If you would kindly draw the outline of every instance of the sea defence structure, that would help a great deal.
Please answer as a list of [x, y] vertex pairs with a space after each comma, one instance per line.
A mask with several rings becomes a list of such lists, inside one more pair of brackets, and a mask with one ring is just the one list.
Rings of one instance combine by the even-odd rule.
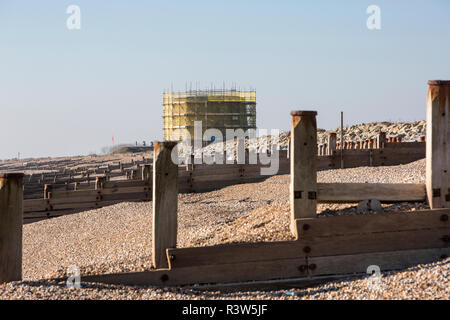
[[[220, 90], [200, 90], [178, 93], [164, 93], [163, 97], [164, 121], [164, 140], [184, 140], [188, 139], [192, 141], [194, 138], [194, 126], [196, 121], [201, 121], [202, 125], [201, 139], [206, 130], [211, 129], [215, 129], [221, 132], [222, 136], [225, 138], [227, 129], [241, 129], [245, 130], [252, 129], [256, 129], [256, 91]], [[213, 134], [209, 140], [214, 141], [216, 138]]]

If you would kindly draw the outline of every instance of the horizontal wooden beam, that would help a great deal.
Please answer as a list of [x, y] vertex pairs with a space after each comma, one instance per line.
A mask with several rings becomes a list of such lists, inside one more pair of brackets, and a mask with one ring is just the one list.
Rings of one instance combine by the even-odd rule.
[[374, 214], [361, 215], [341, 216], [321, 218], [316, 218], [300, 219], [296, 220], [297, 229], [297, 233], [301, 239], [313, 239], [319, 237], [330, 237], [357, 234], [406, 231], [426, 229], [446, 228], [450, 228], [449, 215], [450, 217], [450, 209], [438, 209], [436, 210], [426, 210], [407, 212], [402, 212]]
[[450, 255], [450, 248], [441, 248], [417, 250], [408, 250], [385, 252], [371, 253], [367, 253], [355, 255], [348, 255], [308, 258], [308, 267], [310, 276], [319, 276], [343, 274], [368, 273], [367, 272], [369, 266], [378, 266], [381, 271], [399, 270], [420, 264], [424, 264], [438, 261]]
[[439, 260], [442, 256], [450, 254], [450, 248], [437, 248], [421, 250], [408, 250], [392, 252], [383, 252], [327, 257], [291, 259], [286, 259], [267, 261], [231, 263], [212, 265], [203, 265], [181, 268], [131, 273], [93, 275], [81, 277], [83, 282], [93, 282], [111, 284], [153, 286], [170, 286], [196, 284], [205, 284], [268, 280], [308, 278], [322, 274], [331, 274], [336, 275], [365, 273], [369, 265], [378, 265], [382, 271], [401, 269], [419, 264], [428, 263]]
[[416, 202], [425, 201], [426, 195], [425, 184], [393, 184], [371, 183], [317, 183], [318, 193], [318, 201], [322, 203], [334, 202], [343, 203], [355, 203], [363, 200], [372, 199], [376, 199], [382, 202], [387, 203], [404, 202], [411, 201]]
[[449, 247], [450, 243], [445, 241], [446, 237], [450, 236], [450, 228], [438, 228], [411, 231], [385, 232], [362, 234], [352, 234], [330, 238], [300, 239], [296, 241], [272, 243], [242, 244], [236, 244], [208, 247], [168, 249], [167, 253], [171, 268], [192, 267], [202, 265], [214, 265], [230, 263], [251, 262], [258, 262], [285, 259], [294, 259], [323, 256], [355, 254], [375, 252]]

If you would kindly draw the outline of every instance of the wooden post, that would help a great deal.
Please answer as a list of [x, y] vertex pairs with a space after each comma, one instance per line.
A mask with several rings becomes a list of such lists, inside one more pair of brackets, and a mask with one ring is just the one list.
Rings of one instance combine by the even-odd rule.
[[328, 137], [328, 141], [327, 145], [328, 147], [327, 151], [327, 155], [334, 155], [336, 150], [336, 146], [337, 134], [335, 133], [329, 133]]
[[344, 167], [344, 159], [343, 155], [344, 145], [344, 140], [343, 123], [343, 110], [341, 113], [341, 127], [340, 138], [341, 146], [340, 151], [341, 169], [345, 168]]
[[52, 189], [53, 191], [52, 185], [48, 184], [45, 184], [44, 187], [44, 199], [50, 199], [51, 197]]
[[287, 159], [291, 158], [290, 157], [291, 142], [291, 138], [289, 137], [288, 137], [287, 152]]
[[23, 214], [23, 183], [24, 173], [0, 173], [0, 283], [14, 281], [18, 281], [22, 279], [22, 236]]
[[429, 87], [427, 102], [427, 127], [426, 150], [426, 182], [427, 196], [429, 204], [432, 209], [439, 208], [450, 208], [450, 113], [450, 81], [428, 81]]
[[385, 147], [386, 139], [386, 133], [381, 131], [378, 133], [377, 140], [377, 148], [379, 149], [383, 149]]
[[191, 158], [190, 163], [191, 167], [190, 168], [191, 171], [194, 171], [195, 167], [195, 155], [193, 152], [190, 156], [190, 160]]
[[317, 137], [316, 111], [292, 111], [291, 146], [290, 194], [291, 214], [291, 231], [293, 235], [297, 237], [297, 233], [295, 220], [302, 218], [310, 218], [316, 216], [317, 197], [317, 176], [316, 172], [317, 166], [317, 157], [316, 153]]
[[102, 190], [105, 182], [106, 180], [106, 178], [104, 177], [96, 177], [95, 188], [95, 190]]
[[154, 268], [168, 268], [169, 265], [166, 253], [166, 249], [171, 248], [175, 248], [177, 243], [177, 219], [178, 197], [178, 165], [172, 162], [171, 154], [177, 142], [154, 142], [153, 175], [153, 230], [152, 234], [153, 242], [152, 260]]
[[144, 164], [142, 167], [142, 180], [145, 181], [150, 181], [151, 177], [151, 166], [148, 164]]

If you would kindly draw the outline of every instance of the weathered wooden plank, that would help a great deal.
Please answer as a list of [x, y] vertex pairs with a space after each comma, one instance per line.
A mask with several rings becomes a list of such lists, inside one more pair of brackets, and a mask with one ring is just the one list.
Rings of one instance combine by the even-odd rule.
[[85, 209], [70, 209], [66, 210], [49, 211], [41, 212], [36, 212], [24, 213], [23, 219], [23, 223], [26, 224], [32, 223], [51, 218], [54, 218], [62, 216], [67, 215], [78, 213], [84, 210]]
[[23, 173], [0, 173], [0, 283], [22, 280], [22, 232], [23, 210]]
[[154, 142], [154, 149], [153, 178], [153, 204], [152, 208], [153, 212], [153, 220], [152, 241], [153, 251], [152, 259], [153, 265], [157, 268], [161, 268], [168, 267], [168, 261], [166, 255], [166, 248], [176, 247], [177, 239], [177, 220], [178, 198], [178, 166], [172, 162], [171, 154], [177, 143], [175, 142]]
[[122, 181], [108, 181], [104, 183], [103, 187], [104, 189], [117, 188], [126, 188], [131, 187], [129, 188], [138, 187], [145, 187], [150, 186], [151, 188], [151, 184], [147, 181], [139, 180], [126, 180]]
[[219, 181], [206, 181], [200, 182], [196, 181], [192, 181], [192, 187], [189, 188], [190, 192], [205, 192], [219, 189], [227, 186], [241, 184], [246, 183], [250, 183], [259, 182], [264, 180], [268, 178], [267, 176], [263, 177], [259, 176], [260, 177], [244, 177], [237, 179], [233, 180]]
[[336, 156], [318, 156], [317, 159], [317, 170], [320, 170], [334, 168], [336, 167]]
[[425, 151], [425, 142], [386, 142], [385, 144], [385, 148], [399, 149], [403, 148], [412, 149], [423, 150], [424, 153]]
[[427, 102], [427, 121], [426, 174], [427, 196], [431, 208], [450, 208], [450, 81], [430, 81]]
[[31, 211], [38, 211], [45, 210], [49, 205], [49, 200], [45, 199], [28, 199], [23, 201], [23, 208], [24, 212]]
[[399, 269], [423, 263], [427, 263], [439, 260], [443, 254], [450, 254], [450, 248], [437, 249], [415, 250], [408, 250], [393, 252], [383, 252], [364, 254], [327, 257], [274, 260], [270, 261], [246, 262], [199, 266], [133, 273], [110, 274], [86, 276], [82, 278], [82, 282], [97, 282], [111, 284], [155, 286], [169, 286], [195, 284], [222, 283], [297, 278], [315, 276], [322, 274], [345, 274], [366, 273], [367, 267], [378, 263], [382, 271]]
[[426, 197], [425, 184], [383, 184], [377, 183], [373, 184], [365, 183], [317, 183], [318, 196], [318, 201], [323, 203], [330, 202], [353, 203], [369, 199], [376, 199], [382, 202], [390, 203], [392, 202], [425, 201]]
[[280, 242], [276, 243], [236, 244], [208, 247], [168, 249], [167, 254], [171, 262], [170, 267], [179, 268], [203, 265], [213, 265], [218, 264], [260, 261], [301, 258], [320, 256], [352, 254], [387, 251], [448, 247], [450, 244], [442, 239], [450, 234], [450, 228], [437, 228], [432, 229], [392, 232], [382, 232], [366, 234], [353, 234], [328, 238], [300, 239], [296, 241]]
[[115, 284], [166, 286], [196, 284], [219, 283], [262, 280], [290, 278], [296, 278], [307, 275], [307, 272], [299, 270], [299, 266], [306, 263], [305, 259], [291, 259], [287, 260], [282, 260], [255, 262], [245, 262], [237, 264], [206, 265], [187, 268], [179, 268], [168, 270], [162, 270], [145, 272], [88, 276], [82, 277], [82, 282], [97, 282]]
[[83, 208], [86, 209], [92, 209], [99, 208], [103, 206], [104, 206], [100, 201], [98, 202], [95, 201], [91, 202], [76, 202], [60, 203], [50, 204], [50, 208], [44, 211], [54, 211], [58, 210], [77, 209]]
[[366, 273], [369, 266], [379, 266], [381, 271], [398, 270], [417, 265], [438, 261], [444, 257], [450, 255], [450, 248], [439, 248], [415, 250], [407, 250], [373, 253], [367, 253], [355, 255], [349, 255], [321, 257], [308, 258], [308, 263], [309, 275], [313, 276], [345, 274]]
[[137, 201], [135, 200], [142, 201], [147, 201], [152, 200], [152, 191], [150, 190], [146, 192], [127, 193], [109, 194], [107, 194], [102, 196], [102, 202], [105, 201], [114, 201], [118, 200], [127, 201]]
[[406, 231], [359, 234], [354, 234], [338, 236], [331, 238], [326, 237], [301, 240], [297, 242], [304, 252], [307, 252], [307, 257], [355, 254], [363, 253], [405, 250], [410, 250], [436, 248], [445, 248], [450, 247], [450, 243], [446, 240], [450, 235], [450, 228], [438, 228], [434, 229], [429, 229]]
[[137, 187], [127, 187], [109, 188], [101, 190], [101, 194], [104, 195], [124, 194], [131, 194], [152, 192], [151, 190], [151, 186], [139, 186]]
[[170, 268], [182, 268], [192, 266], [196, 266], [217, 264], [238, 263], [245, 261], [248, 262], [260, 262], [270, 260], [275, 260], [301, 258], [305, 257], [297, 241], [283, 241], [281, 242], [266, 242], [256, 243], [228, 244], [215, 246], [182, 248], [171, 248], [167, 249], [167, 255], [170, 261]]
[[239, 180], [241, 177], [239, 171], [233, 172], [235, 173], [223, 174], [217, 174], [211, 171], [209, 175], [196, 176], [195, 171], [192, 177], [192, 181], [200, 183], [205, 182], [212, 182], [212, 181], [220, 183], [232, 180]]
[[329, 237], [357, 234], [404, 231], [427, 229], [446, 228], [450, 228], [450, 223], [448, 218], [450, 214], [450, 209], [438, 209], [436, 210], [428, 210], [408, 212], [388, 213], [348, 216], [329, 217], [318, 219], [300, 219], [296, 220], [297, 230], [300, 239], [313, 239], [319, 237]]
[[76, 198], [78, 199], [86, 197], [87, 198], [97, 197], [97, 196], [101, 195], [101, 191], [99, 190], [73, 190], [71, 191], [56, 191], [52, 192], [52, 200], [55, 199], [67, 199]]
[[232, 174], [240, 171], [241, 166], [244, 167], [251, 167], [247, 165], [236, 165], [238, 164], [231, 165], [225, 164], [223, 165], [203, 165], [199, 168], [196, 166], [194, 171], [192, 171], [192, 174], [199, 177], [200, 176], [207, 176], [211, 174], [212, 173], [220, 175], [223, 175]]
[[54, 207], [60, 205], [69, 204], [74, 203], [72, 204], [91, 203], [100, 202], [102, 198], [102, 196], [98, 194], [93, 194], [89, 196], [77, 197], [77, 193], [69, 197], [65, 198], [61, 198], [49, 199], [47, 207], [48, 206], [52, 206]]
[[317, 112], [313, 111], [291, 111], [292, 118], [291, 129], [291, 153], [290, 157], [291, 163], [290, 187], [291, 221], [291, 231], [294, 236], [296, 231], [295, 224], [295, 219], [316, 216], [317, 200], [317, 176], [316, 172], [317, 168], [317, 129], [316, 118]]

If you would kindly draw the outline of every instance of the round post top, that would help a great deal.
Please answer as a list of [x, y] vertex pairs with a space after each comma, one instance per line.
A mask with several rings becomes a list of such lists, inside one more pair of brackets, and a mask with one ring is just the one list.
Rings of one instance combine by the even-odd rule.
[[450, 81], [448, 80], [430, 80], [429, 82], [428, 80], [428, 85], [433, 86], [450, 86]]
[[317, 111], [302, 111], [299, 110], [295, 111], [291, 111], [291, 116], [317, 116]]
[[0, 172], [0, 178], [7, 179], [15, 179], [22, 178], [24, 177], [24, 173], [18, 172]]

